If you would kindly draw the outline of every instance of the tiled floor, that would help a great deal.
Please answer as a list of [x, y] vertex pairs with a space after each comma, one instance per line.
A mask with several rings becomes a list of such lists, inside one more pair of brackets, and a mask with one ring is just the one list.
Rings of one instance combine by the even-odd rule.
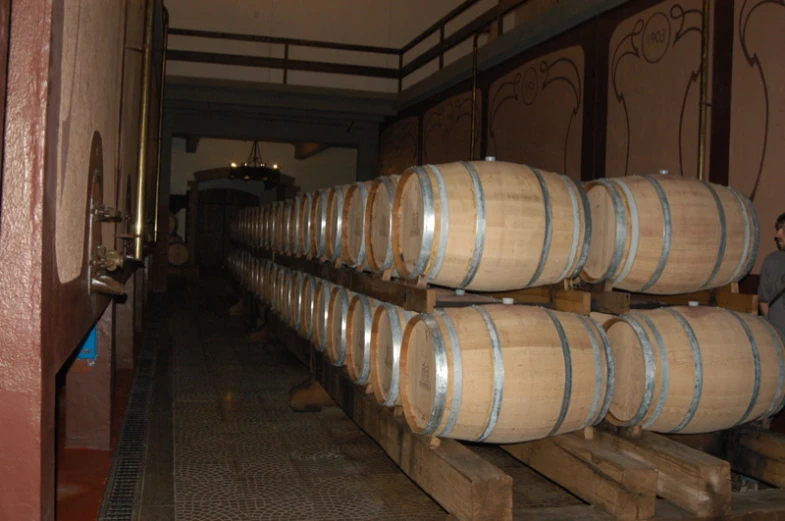
[[[222, 520], [336, 520], [393, 521], [444, 520], [447, 514], [399, 470], [384, 452], [338, 408], [326, 408], [320, 413], [294, 413], [288, 407], [288, 390], [308, 376], [307, 370], [282, 345], [254, 345], [247, 343], [249, 317], [228, 317], [231, 298], [215, 285], [194, 290], [182, 290], [169, 296], [170, 315], [168, 328], [171, 341], [171, 426], [174, 519], [181, 521]], [[167, 436], [153, 434], [147, 461], [156, 460], [159, 468], [147, 474], [142, 519], [173, 519], [164, 494], [153, 498], [156, 481], [165, 480]], [[166, 394], [166, 385], [157, 385], [159, 399]], [[156, 411], [159, 429], [167, 415]], [[157, 444], [164, 457], [155, 456]], [[158, 362], [168, 364], [165, 353]]]

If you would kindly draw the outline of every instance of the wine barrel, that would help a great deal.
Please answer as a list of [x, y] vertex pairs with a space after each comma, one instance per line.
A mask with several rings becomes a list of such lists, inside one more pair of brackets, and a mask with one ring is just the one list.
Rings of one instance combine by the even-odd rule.
[[327, 354], [331, 363], [336, 366], [341, 366], [345, 365], [346, 357], [346, 348], [348, 309], [351, 299], [354, 295], [354, 293], [341, 286], [337, 286], [332, 289], [330, 298], [328, 319], [326, 325]]
[[188, 247], [184, 244], [182, 239], [177, 235], [170, 235], [168, 238], [168, 244], [167, 255], [169, 264], [173, 266], [181, 266], [187, 263], [189, 256], [189, 252]]
[[273, 250], [277, 253], [283, 253], [284, 249], [284, 240], [286, 224], [285, 215], [285, 201], [277, 201], [274, 220], [275, 220], [274, 225]]
[[343, 211], [346, 191], [349, 186], [336, 186], [331, 188], [328, 192], [326, 229], [325, 230], [325, 260], [332, 262], [337, 262], [341, 257], [343, 249], [342, 233], [343, 225]]
[[325, 190], [319, 190], [314, 198], [311, 219], [311, 244], [310, 257], [320, 259], [324, 257], [326, 253], [327, 207], [328, 209], [328, 192]]
[[396, 188], [401, 175], [381, 176], [369, 189], [366, 207], [365, 226], [365, 242], [367, 262], [372, 271], [379, 272], [393, 268], [392, 227], [392, 211]]
[[256, 209], [255, 226], [255, 231], [254, 246], [259, 248], [263, 247], [263, 241], [264, 211], [264, 207], [261, 206]]
[[785, 359], [781, 338], [764, 318], [720, 308], [677, 306], [668, 308], [634, 312], [622, 316], [606, 325], [607, 333], [616, 362], [616, 388], [608, 417], [608, 422], [625, 426], [639, 425], [644, 429], [660, 432], [703, 433], [726, 429], [747, 422], [772, 416], [782, 408], [785, 397]]
[[499, 443], [521, 442], [577, 430], [600, 422], [606, 414], [613, 391], [612, 358], [606, 335], [596, 323], [587, 317], [535, 307], [502, 305], [449, 309], [412, 318], [405, 328], [400, 362], [401, 400], [406, 421], [415, 433], [465, 440]]
[[263, 237], [262, 242], [262, 246], [266, 249], [271, 249], [271, 244], [272, 212], [272, 204], [268, 204], [264, 205], [262, 213], [262, 235]]
[[336, 286], [325, 280], [321, 280], [316, 289], [313, 311], [314, 316], [313, 323], [313, 331], [314, 345], [318, 351], [323, 352], [327, 349], [328, 343], [328, 337], [327, 326], [330, 316], [330, 304], [332, 289]]
[[304, 274], [302, 290], [300, 294], [299, 316], [299, 322], [300, 326], [298, 330], [301, 336], [309, 340], [313, 339], [314, 306], [315, 302], [315, 295], [320, 279], [310, 274]]
[[343, 208], [342, 223], [342, 255], [343, 263], [351, 267], [367, 266], [366, 261], [366, 243], [365, 239], [366, 211], [369, 189], [375, 181], [353, 183], [346, 191]]
[[377, 402], [388, 407], [400, 405], [399, 381], [400, 353], [404, 328], [414, 313], [403, 308], [387, 303], [382, 303], [375, 311], [372, 324], [371, 337], [371, 379], [373, 391]]
[[515, 289], [552, 284], [578, 275], [589, 250], [591, 226], [586, 195], [580, 184], [567, 177], [521, 165], [492, 161], [453, 163], [410, 168], [403, 174], [397, 187], [393, 208], [393, 254], [396, 267], [401, 276], [411, 279], [422, 275], [435, 284], [484, 291]]
[[302, 293], [305, 276], [304, 272], [296, 271], [292, 271], [292, 282], [290, 288], [289, 304], [288, 323], [291, 327], [299, 332], [301, 315], [300, 314], [300, 307], [302, 303]]
[[292, 224], [293, 199], [288, 199], [283, 202], [283, 227], [281, 233], [281, 252], [287, 255], [290, 255], [290, 239]]
[[733, 188], [697, 180], [662, 176], [631, 176], [623, 178], [603, 179], [587, 183], [586, 188], [591, 208], [593, 228], [592, 244], [581, 277], [590, 282], [611, 281], [614, 287], [624, 290], [657, 294], [675, 294], [719, 287], [739, 280], [747, 274], [755, 263], [759, 241], [758, 217], [749, 199]]
[[261, 301], [263, 296], [264, 286], [265, 281], [264, 276], [266, 265], [268, 261], [261, 259], [256, 262], [253, 288], [255, 294]]
[[289, 270], [287, 268], [279, 267], [275, 292], [275, 304], [274, 309], [282, 320], [285, 319], [284, 315], [285, 311], [284, 304], [284, 295], [286, 294], [288, 275]]
[[266, 266], [265, 264], [263, 277], [264, 283], [262, 290], [262, 300], [272, 309], [272, 298], [274, 285], [274, 281], [277, 265], [271, 261], [267, 261]]
[[265, 227], [266, 205], [261, 205], [259, 210], [258, 225], [258, 243], [259, 247], [264, 247], [265, 231]]
[[381, 303], [377, 300], [362, 294], [355, 294], [351, 299], [348, 310], [346, 336], [346, 364], [350, 380], [359, 385], [365, 385], [370, 381], [371, 371], [371, 336], [374, 313]]
[[287, 251], [289, 255], [296, 256], [299, 254], [299, 246], [298, 239], [300, 222], [299, 219], [300, 208], [302, 203], [302, 195], [299, 194], [291, 200], [291, 204], [289, 216], [289, 225], [286, 243], [287, 243]]
[[303, 194], [300, 206], [299, 213], [297, 217], [299, 221], [297, 242], [298, 244], [298, 253], [306, 257], [312, 256], [311, 249], [311, 228], [313, 208], [314, 193], [309, 193]]

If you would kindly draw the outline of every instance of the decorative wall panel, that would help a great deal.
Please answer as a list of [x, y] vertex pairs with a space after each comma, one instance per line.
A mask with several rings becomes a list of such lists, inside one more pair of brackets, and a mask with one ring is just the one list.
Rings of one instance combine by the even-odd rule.
[[581, 46], [573, 46], [535, 59], [511, 71], [494, 82], [489, 90], [488, 125], [488, 154], [500, 160], [522, 163], [539, 168], [568, 175], [577, 180], [581, 179], [581, 152], [584, 105], [584, 52]]
[[606, 177], [650, 173], [665, 169], [672, 175], [697, 177], [701, 54], [702, 1], [698, 0], [679, 0], [662, 2], [619, 23], [609, 42], [609, 53], [606, 164]]
[[735, 5], [730, 143], [729, 172], [729, 184], [737, 188], [749, 197], [758, 211], [761, 227], [761, 248], [753, 273], [758, 273], [763, 258], [776, 248], [773, 239], [775, 219], [785, 210], [785, 101], [785, 3], [765, 0], [736, 0]]
[[[426, 111], [423, 118], [422, 141], [422, 164], [436, 164], [470, 159], [470, 143], [472, 112], [471, 90], [451, 97], [443, 101]], [[478, 89], [475, 106], [476, 116], [475, 159], [479, 159], [482, 130], [482, 98], [481, 93]]]
[[380, 175], [392, 175], [401, 173], [407, 168], [419, 163], [419, 121], [417, 116], [412, 116], [397, 121], [389, 125], [382, 131], [380, 139]]

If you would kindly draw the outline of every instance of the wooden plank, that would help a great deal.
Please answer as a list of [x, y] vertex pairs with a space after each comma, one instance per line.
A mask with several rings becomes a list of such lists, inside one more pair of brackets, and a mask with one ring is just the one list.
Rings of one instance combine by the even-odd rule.
[[687, 511], [699, 516], [713, 516], [724, 515], [730, 511], [731, 497], [730, 466], [728, 462], [714, 457], [654, 433], [644, 432], [637, 438], [624, 437], [604, 430], [595, 430], [595, 439], [620, 453], [650, 465], [658, 470], [657, 495], [670, 501]]
[[[313, 374], [336, 403], [372, 438], [379, 443], [391, 459], [416, 483], [444, 508], [461, 521], [512, 521], [512, 479], [499, 469], [456, 441], [449, 440], [433, 443], [427, 438], [413, 434], [396, 410], [379, 406], [372, 395], [367, 395], [347, 378], [344, 368], [333, 367], [321, 354], [315, 352], [307, 341], [299, 337], [275, 317], [270, 317], [269, 322], [288, 349], [310, 367]], [[304, 350], [308, 348], [311, 358], [305, 361]]]
[[738, 472], [778, 487], [785, 487], [785, 436], [773, 432], [756, 426], [748, 425], [733, 429], [728, 435], [728, 459], [733, 469]]
[[617, 314], [624, 314], [629, 312], [630, 306], [630, 293], [607, 291], [600, 292], [592, 292], [591, 297], [591, 307], [592, 311], [603, 313]]
[[553, 306], [555, 310], [585, 315], [589, 315], [591, 311], [591, 295], [589, 292], [573, 290], [558, 289], [554, 291], [553, 300]]
[[501, 446], [510, 454], [587, 502], [600, 506], [618, 519], [627, 520], [649, 519], [654, 515], [657, 480], [657, 470], [651, 466], [615, 452], [597, 441], [581, 439], [578, 435], [561, 435], [537, 441]]
[[759, 304], [759, 299], [758, 295], [752, 294], [746, 294], [723, 292], [719, 292], [715, 295], [717, 306], [733, 310], [738, 312], [754, 314], [758, 314]]

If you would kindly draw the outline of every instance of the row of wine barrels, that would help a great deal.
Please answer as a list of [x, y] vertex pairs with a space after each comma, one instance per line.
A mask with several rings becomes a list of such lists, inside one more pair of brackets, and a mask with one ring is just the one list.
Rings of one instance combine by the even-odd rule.
[[[370, 182], [332, 188], [241, 213], [245, 221], [232, 230], [255, 245], [270, 243], [275, 251], [307, 256], [379, 271], [395, 268], [404, 278], [426, 277], [433, 284], [484, 291], [506, 290], [554, 283], [580, 275], [587, 282], [609, 281], [617, 289], [656, 294], [674, 294], [714, 288], [741, 280], [754, 266], [761, 237], [756, 213], [750, 201], [735, 189], [697, 180], [662, 176], [637, 176], [595, 180], [583, 186], [566, 177], [516, 164], [491, 161], [477, 161], [408, 168], [401, 177], [384, 177]], [[265, 240], [272, 228], [273, 241]]]
[[785, 348], [777, 331], [763, 318], [719, 308], [681, 306], [633, 312], [619, 316], [597, 314], [587, 317], [534, 307], [495, 305], [438, 310], [430, 315], [416, 315], [306, 274], [255, 259], [244, 252], [233, 252], [227, 260], [231, 271], [245, 286], [259, 295], [272, 295], [271, 303], [282, 319], [324, 351], [333, 365], [346, 365], [352, 381], [362, 385], [370, 383], [377, 401], [386, 406], [402, 405], [407, 422], [414, 432], [473, 441], [504, 443], [520, 442], [577, 430], [605, 419], [616, 425], [667, 433], [700, 433], [717, 431], [775, 415], [785, 406]]
[[591, 233], [591, 222], [586, 195], [580, 184], [567, 177], [517, 164], [491, 161], [453, 163], [410, 168], [401, 175], [394, 200], [392, 239], [394, 261], [398, 272], [406, 278], [426, 277], [433, 284], [482, 291], [514, 289], [555, 283], [577, 276], [589, 252]]
[[411, 319], [405, 329], [400, 360], [400, 386], [402, 407], [407, 422], [415, 433], [467, 440], [501, 443], [521, 442], [577, 430], [597, 423], [605, 417], [613, 395], [614, 365], [607, 337], [601, 327], [587, 317], [535, 307], [502, 305], [448, 309]]
[[748, 274], [755, 262], [759, 244], [759, 230], [756, 212], [750, 200], [733, 188], [696, 180], [663, 176], [633, 176], [624, 178], [602, 179], [587, 184], [593, 230], [590, 252], [581, 277], [590, 282], [611, 281], [614, 287], [629, 291], [659, 294], [675, 294], [714, 288], [738, 281]]
[[785, 397], [785, 364], [782, 341], [771, 325], [763, 318], [719, 308], [677, 306], [653, 310], [637, 311], [608, 321], [606, 325], [617, 368], [616, 387], [608, 419], [612, 423], [623, 426], [640, 425], [643, 429], [669, 433], [701, 433], [727, 429], [743, 423], [772, 416], [782, 408]]

